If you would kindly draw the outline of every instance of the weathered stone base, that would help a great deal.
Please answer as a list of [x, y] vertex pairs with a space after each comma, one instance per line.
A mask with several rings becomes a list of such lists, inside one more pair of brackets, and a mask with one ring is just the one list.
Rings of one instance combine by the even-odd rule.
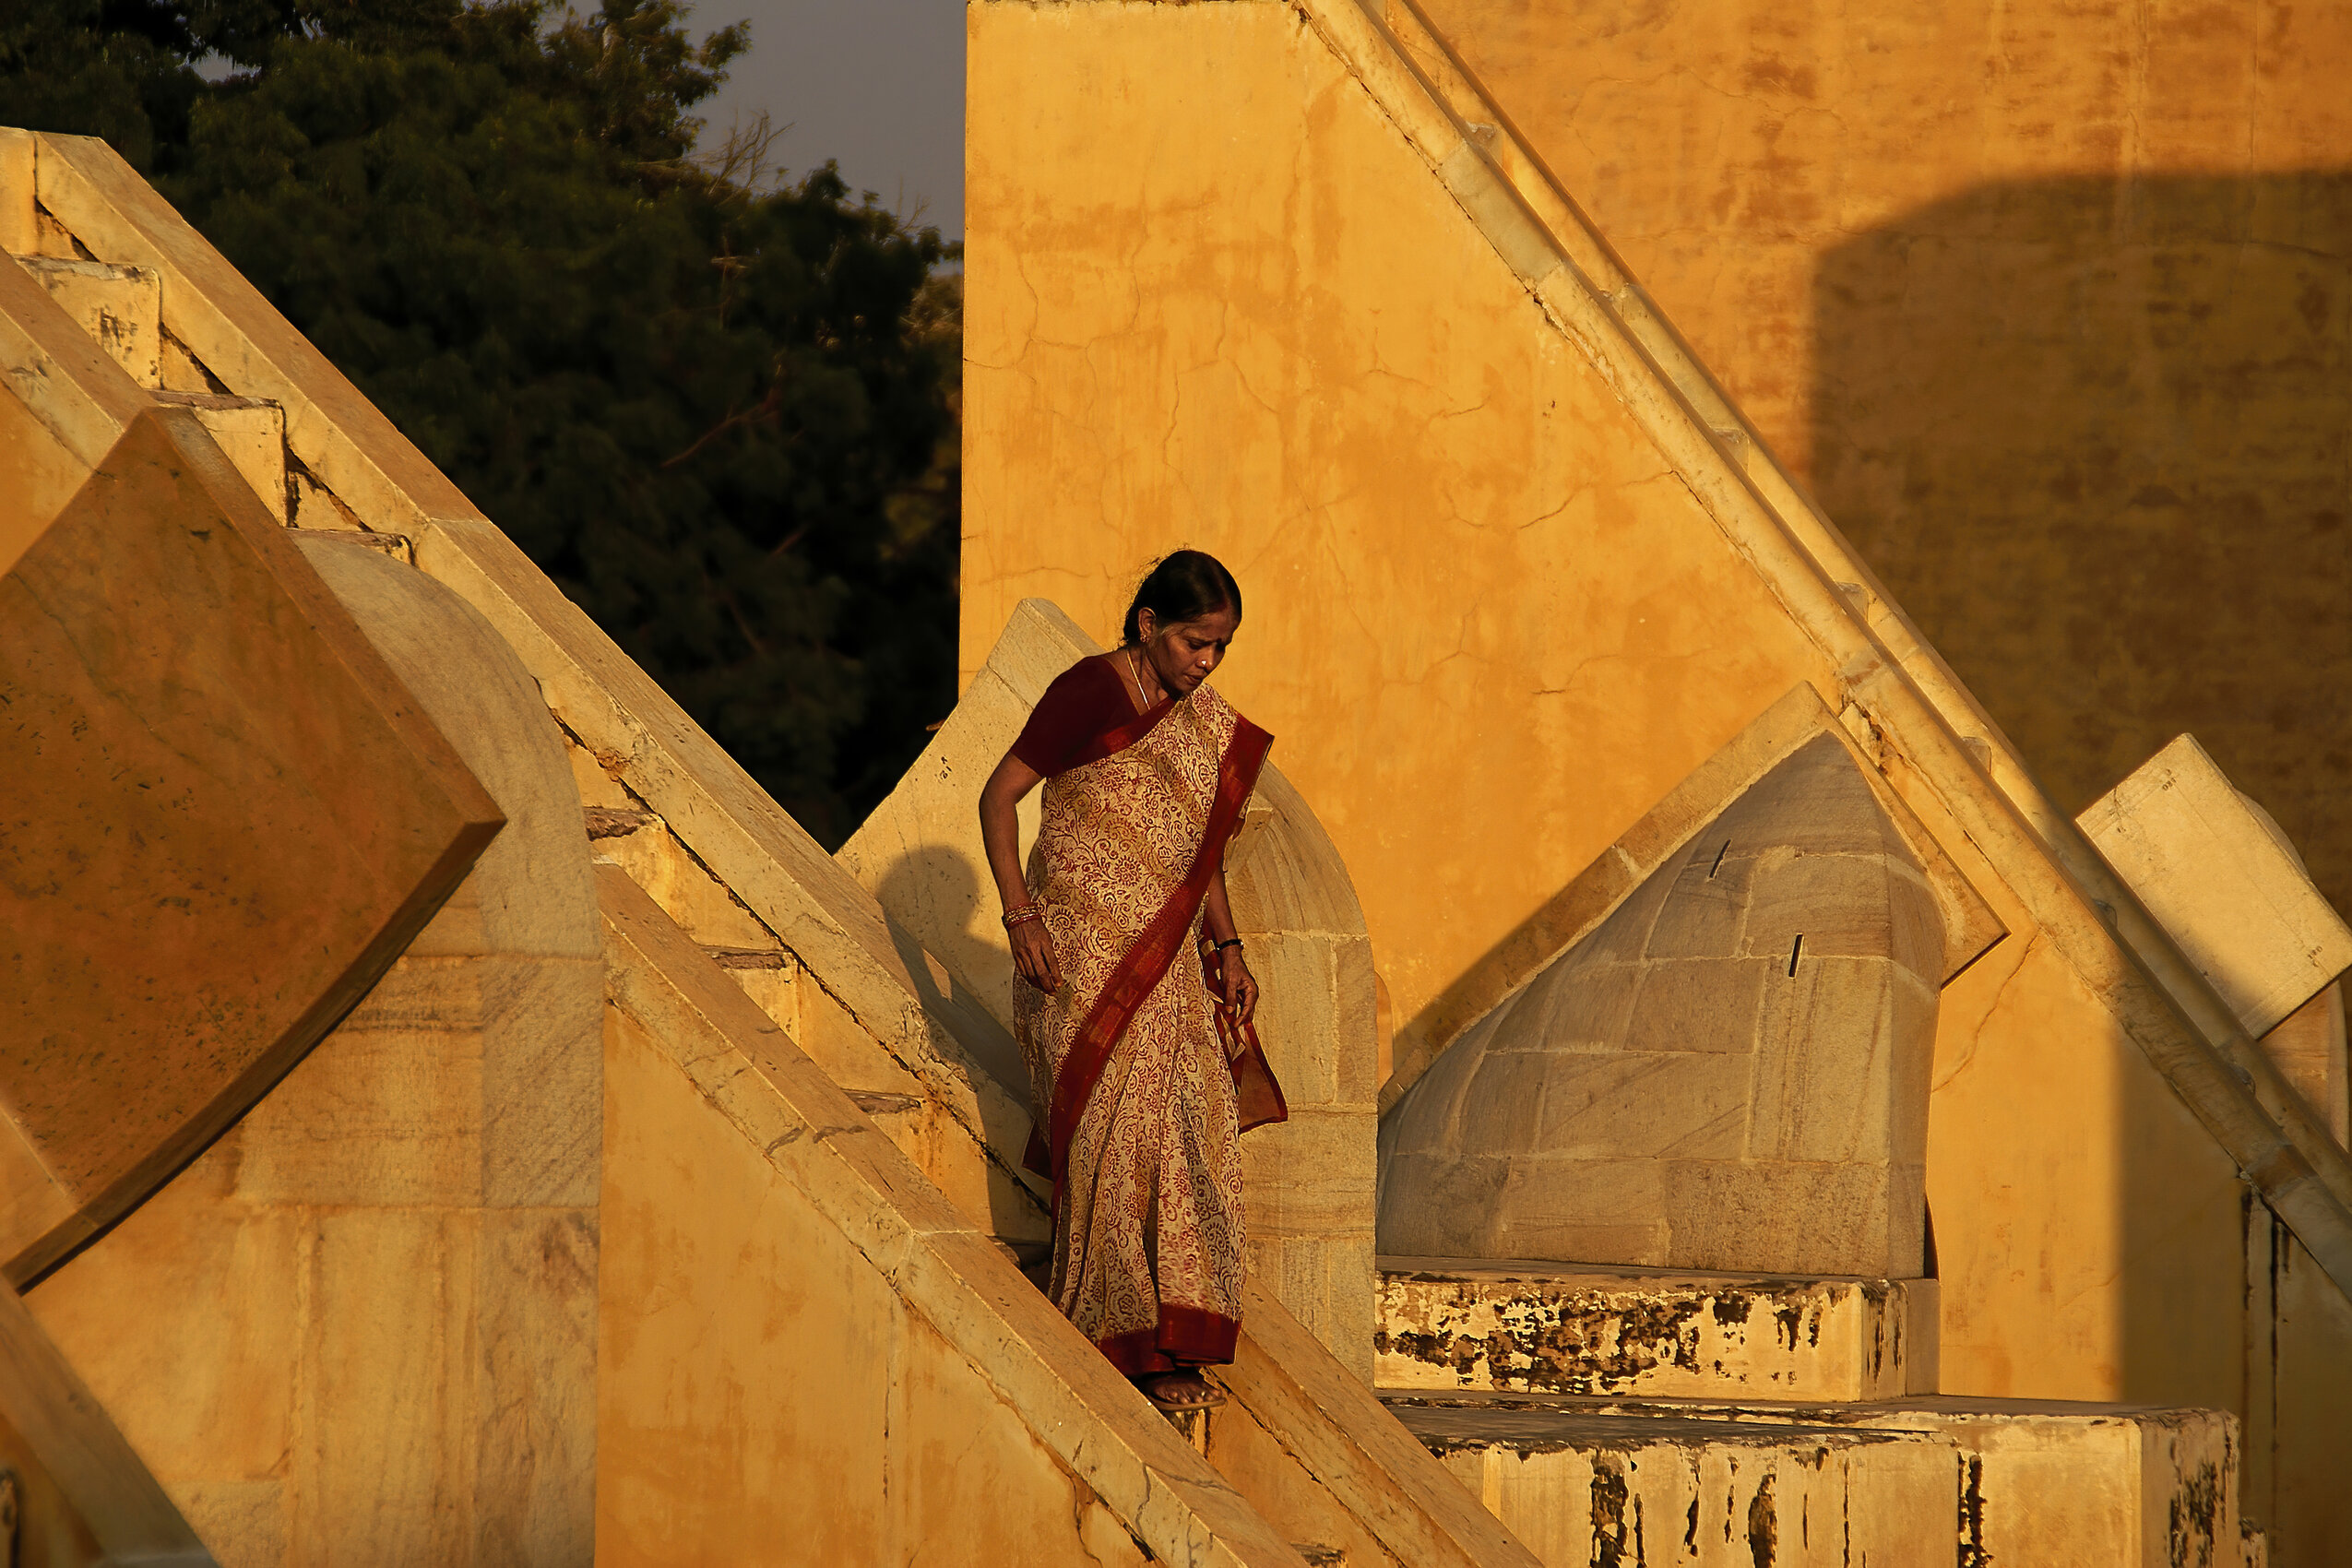
[[1427, 1394], [1392, 1388], [1382, 1396], [1403, 1422], [1549, 1565], [1610, 1562], [1712, 1565], [1946, 1562], [2162, 1568], [2188, 1562], [2252, 1568], [2263, 1562], [2262, 1537], [2243, 1528], [2238, 1512], [2238, 1422], [2225, 1411], [1930, 1396], [1873, 1404], [1638, 1402], [1507, 1393]]
[[1395, 1414], [1546, 1563], [1560, 1568], [1595, 1563], [1695, 1564], [1702, 1568], [1807, 1568], [1854, 1563], [1940, 1564], [1953, 1561], [1960, 1490], [1954, 1445], [1931, 1434], [1706, 1420], [1674, 1414], [1625, 1414], [1526, 1404], [1509, 1408], [1391, 1401]]
[[1730, 1399], [1879, 1400], [1932, 1390], [1936, 1382], [1938, 1298], [1936, 1281], [1693, 1274], [1633, 1268], [1451, 1259], [1384, 1258], [1375, 1343], [1377, 1383], [1387, 1388], [1513, 1390], [1586, 1396]]

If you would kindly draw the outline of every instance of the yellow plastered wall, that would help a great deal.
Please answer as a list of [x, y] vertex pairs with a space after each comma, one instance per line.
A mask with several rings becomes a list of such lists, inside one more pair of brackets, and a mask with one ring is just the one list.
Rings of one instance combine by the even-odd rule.
[[[968, 10], [965, 665], [968, 677], [1020, 596], [1051, 595], [1098, 636], [1111, 636], [1142, 563], [1180, 543], [1213, 550], [1236, 570], [1249, 602], [1220, 689], [1276, 735], [1280, 764], [1315, 805], [1356, 881], [1403, 1045], [1417, 1016], [1692, 770], [1800, 680], [1842, 707], [1839, 673], [1576, 344], [1560, 330], [1321, 32], [1315, 6], [982, 4]], [[2009, 925], [2010, 938], [1944, 993], [1930, 1137], [1929, 1190], [1944, 1284], [1944, 1388], [1960, 1393], [2245, 1403], [2240, 1188], [2224, 1157], [1887, 736], [1888, 774]]]
[[2352, 290], [2352, 110], [2341, 87], [2352, 53], [2352, 8], [2253, 0], [2080, 6], [2062, 0], [1862, 0], [1833, 6], [1758, 0], [1418, 0], [1420, 6], [1790, 467], [2011, 736], [2065, 811], [2078, 811], [2182, 730], [2197, 732], [2232, 778], [2280, 818], [2338, 906], [2352, 905], [2352, 821], [2338, 808], [2352, 764], [2343, 745], [2352, 635], [2334, 610], [2352, 585], [2341, 468]]
[[971, 13], [964, 652], [968, 679], [1021, 596], [1054, 597], [1093, 635], [1111, 640], [1143, 564], [1180, 543], [1214, 551], [1237, 571], [1246, 618], [1218, 685], [1274, 734], [1279, 764], [1317, 809], [1358, 883], [1399, 1027], [1795, 680], [1829, 672], [1592, 368], [1544, 323], [1539, 307], [1322, 43], [1286, 6], [1247, 3], [1203, 7], [978, 6]]

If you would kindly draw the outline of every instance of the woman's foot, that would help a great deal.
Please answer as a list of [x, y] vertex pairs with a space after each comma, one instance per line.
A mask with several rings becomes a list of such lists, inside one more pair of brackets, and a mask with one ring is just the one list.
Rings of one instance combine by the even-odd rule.
[[1184, 1369], [1172, 1372], [1148, 1374], [1136, 1380], [1137, 1386], [1157, 1408], [1168, 1412], [1188, 1412], [1216, 1408], [1226, 1402], [1226, 1396], [1206, 1381], [1196, 1370]]

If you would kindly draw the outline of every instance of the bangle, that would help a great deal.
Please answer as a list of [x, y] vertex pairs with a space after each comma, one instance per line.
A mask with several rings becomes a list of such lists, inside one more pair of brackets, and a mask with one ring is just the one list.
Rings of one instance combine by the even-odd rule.
[[1028, 904], [1006, 912], [1003, 918], [1004, 926], [1009, 931], [1019, 925], [1039, 921], [1043, 918], [1041, 909], [1036, 904]]
[[1228, 948], [1241, 948], [1244, 944], [1241, 939], [1238, 937], [1215, 943], [1214, 947], [1216, 951], [1219, 953]]

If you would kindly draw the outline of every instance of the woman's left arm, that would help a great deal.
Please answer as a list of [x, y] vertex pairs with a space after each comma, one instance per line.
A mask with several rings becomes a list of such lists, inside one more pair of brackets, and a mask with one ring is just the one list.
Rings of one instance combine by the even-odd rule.
[[1204, 898], [1205, 935], [1220, 944], [1218, 953], [1220, 986], [1225, 1003], [1237, 1009], [1239, 1021], [1246, 1023], [1253, 1016], [1259, 993], [1259, 986], [1251, 973], [1230, 914], [1224, 872], [1221, 865], [1211, 880]]

